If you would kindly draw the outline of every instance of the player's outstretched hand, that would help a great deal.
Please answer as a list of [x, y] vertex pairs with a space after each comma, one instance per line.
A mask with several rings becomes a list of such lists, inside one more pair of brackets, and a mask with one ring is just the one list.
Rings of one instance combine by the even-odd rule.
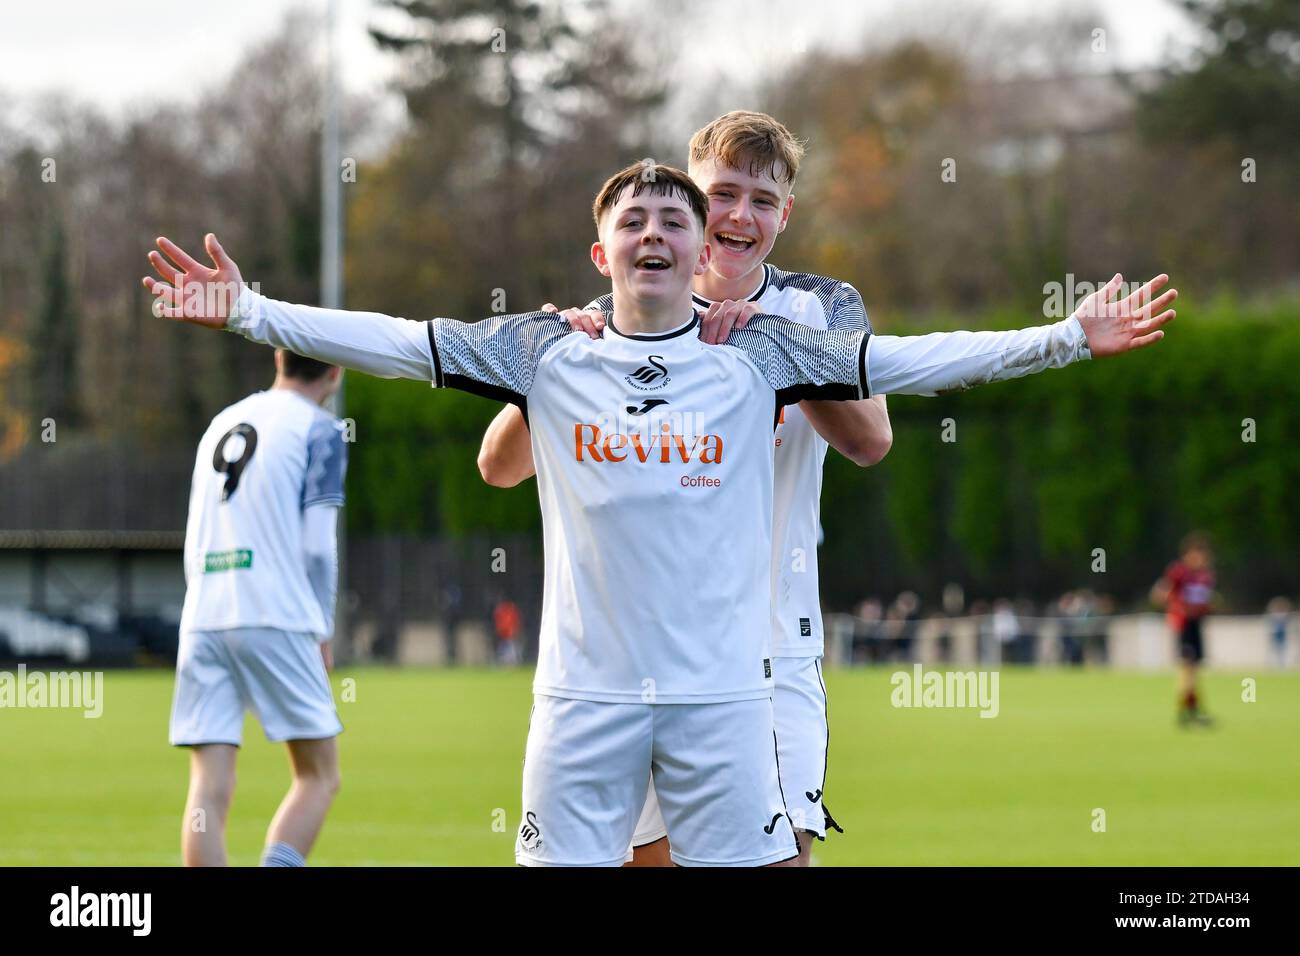
[[541, 310], [553, 314], [558, 313], [569, 323], [572, 330], [585, 332], [593, 339], [601, 339], [605, 324], [604, 312], [595, 309], [581, 310], [574, 308], [565, 309], [562, 313], [553, 303], [546, 303]]
[[143, 277], [143, 285], [156, 296], [153, 308], [154, 315], [219, 329], [224, 327], [242, 288], [242, 279], [238, 267], [222, 248], [214, 234], [208, 233], [205, 238], [205, 248], [215, 268], [201, 264], [169, 239], [160, 236], [156, 241], [160, 251], [149, 251], [148, 259], [163, 281], [150, 276]]
[[758, 311], [757, 303], [750, 301], [725, 300], [710, 304], [701, 321], [700, 339], [706, 344], [720, 344], [726, 341], [733, 330], [742, 330]]
[[1123, 283], [1123, 276], [1117, 273], [1109, 283], [1084, 300], [1074, 315], [1083, 327], [1091, 354], [1095, 358], [1118, 354], [1147, 346], [1159, 341], [1165, 333], [1160, 328], [1175, 317], [1175, 311], [1167, 308], [1177, 297], [1177, 290], [1171, 288], [1153, 300], [1153, 296], [1169, 282], [1169, 276], [1161, 274], [1127, 297], [1112, 301]]

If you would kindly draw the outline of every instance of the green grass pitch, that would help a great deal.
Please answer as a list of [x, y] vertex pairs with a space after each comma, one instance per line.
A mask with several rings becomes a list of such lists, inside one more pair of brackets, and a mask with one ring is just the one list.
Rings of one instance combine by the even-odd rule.
[[[1173, 674], [1003, 669], [999, 716], [983, 720], [975, 710], [896, 709], [890, 705], [890, 668], [829, 671], [831, 741], [827, 801], [846, 831], [815, 847], [817, 865], [1298, 865], [1300, 855], [1300, 674], [1257, 674], [1256, 702], [1242, 702], [1242, 674], [1209, 674], [1206, 698], [1220, 725], [1210, 730], [1175, 728]], [[333, 683], [346, 730], [340, 739], [344, 785], [311, 860], [315, 865], [509, 865], [520, 812], [520, 771], [530, 705], [530, 673], [524, 670], [435, 670], [365, 668], [335, 672]], [[86, 720], [78, 710], [0, 709], [0, 865], [171, 865], [179, 862], [180, 819], [185, 796], [188, 756], [165, 743], [173, 675], [167, 672], [108, 672], [101, 718]], [[284, 747], [267, 743], [251, 719], [247, 724], [228, 836], [232, 864], [256, 864], [266, 825], [289, 782]], [[1105, 832], [1094, 832], [1094, 809], [1105, 811]]]

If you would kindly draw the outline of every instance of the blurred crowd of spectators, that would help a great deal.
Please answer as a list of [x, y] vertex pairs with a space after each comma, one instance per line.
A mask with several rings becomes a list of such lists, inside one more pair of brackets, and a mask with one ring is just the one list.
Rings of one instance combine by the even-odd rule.
[[1039, 637], [1048, 632], [1059, 637], [1063, 664], [1105, 663], [1108, 621], [1115, 609], [1112, 598], [1084, 589], [1068, 592], [1044, 607], [1025, 599], [976, 600], [966, 607], [961, 588], [951, 584], [944, 592], [941, 606], [925, 610], [915, 592], [903, 591], [887, 606], [875, 597], [861, 601], [852, 614], [853, 629], [847, 663], [909, 662], [917, 659], [915, 644], [923, 622], [937, 622], [939, 660], [951, 660], [952, 636], [948, 623], [972, 618], [977, 629], [980, 661], [1029, 664], [1038, 662]]
[[[938, 606], [925, 608], [915, 592], [903, 591], [887, 605], [875, 596], [863, 600], [837, 626], [850, 628], [849, 634], [838, 629], [843, 664], [865, 664], [919, 661], [917, 642], [924, 624], [927, 633], [935, 636], [938, 660], [944, 662], [953, 660], [953, 633], [959, 627], [976, 628], [979, 661], [985, 663], [1036, 664], [1042, 661], [1042, 649], [1051, 645], [1041, 638], [1055, 638], [1057, 650], [1055, 662], [1072, 665], [1107, 664], [1107, 637], [1116, 606], [1112, 597], [1086, 589], [1072, 590], [1045, 605], [1022, 599], [976, 600], [967, 605], [961, 587], [954, 584], [945, 588]], [[1289, 599], [1279, 596], [1268, 603], [1265, 619], [1269, 633], [1271, 654], [1278, 666], [1285, 666], [1293, 606]], [[832, 630], [828, 619], [828, 642]]]

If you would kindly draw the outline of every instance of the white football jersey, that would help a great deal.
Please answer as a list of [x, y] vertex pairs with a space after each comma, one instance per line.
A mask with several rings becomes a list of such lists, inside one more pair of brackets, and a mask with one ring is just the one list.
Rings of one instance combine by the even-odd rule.
[[771, 689], [771, 588], [773, 433], [780, 407], [806, 399], [857, 400], [877, 391], [924, 394], [1021, 376], [1088, 357], [1086, 338], [1077, 320], [1012, 332], [957, 332], [905, 337], [816, 329], [775, 316], [758, 316], [720, 347], [702, 344], [694, 311], [675, 329], [660, 334], [622, 335], [612, 314], [600, 341], [571, 330], [563, 319], [544, 313], [494, 317], [472, 324], [441, 318], [420, 323], [372, 313], [338, 311], [273, 301], [245, 288], [226, 326], [252, 340], [379, 376], [421, 379], [520, 405], [529, 421], [544, 527], [546, 575], [535, 694], [610, 702], [707, 703], [769, 696]]
[[[774, 435], [775, 456], [772, 573], [772, 654], [778, 657], [821, 656], [824, 652], [824, 634], [820, 601], [818, 547], [821, 535], [820, 506], [823, 467], [828, 445], [810, 424], [798, 404], [783, 408]], [[784, 317], [814, 328], [841, 331], [872, 331], [859, 293], [850, 284], [817, 275], [787, 272], [765, 263], [761, 285], [748, 298], [758, 304], [761, 312]], [[707, 308], [712, 301], [697, 295], [694, 300], [699, 308]]]
[[769, 601], [761, 586], [769, 577], [772, 511], [772, 431], [780, 405], [804, 390], [842, 398], [859, 397], [862, 331], [815, 344], [803, 327], [777, 318], [757, 319], [727, 347], [705, 347], [693, 312], [676, 331], [655, 335], [622, 336], [612, 315], [600, 342], [572, 332], [563, 320], [544, 326], [529, 318], [466, 325], [440, 319], [431, 324], [437, 383], [517, 401], [528, 415], [543, 518], [546, 582], [535, 693], [613, 702], [700, 703], [766, 697], [771, 686]]
[[185, 542], [186, 596], [181, 619], [181, 632], [260, 627], [308, 633], [326, 638], [326, 615], [308, 580], [303, 547], [303, 511], [312, 504], [342, 505], [346, 454], [340, 423], [313, 402], [288, 389], [273, 389], [253, 394], [218, 413], [199, 442], [194, 469]]

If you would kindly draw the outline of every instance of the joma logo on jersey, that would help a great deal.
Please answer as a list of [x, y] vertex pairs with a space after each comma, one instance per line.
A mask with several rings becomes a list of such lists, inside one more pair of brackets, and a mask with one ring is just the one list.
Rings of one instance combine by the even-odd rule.
[[723, 453], [723, 440], [720, 435], [710, 434], [689, 436], [674, 432], [668, 422], [661, 425], [658, 433], [650, 434], [648, 438], [636, 431], [629, 435], [617, 432], [606, 434], [597, 424], [575, 423], [575, 459], [580, 462], [590, 460], [597, 462], [623, 462], [631, 455], [643, 463], [653, 460], [666, 464], [675, 462], [686, 463], [693, 461], [720, 465]]
[[667, 399], [650, 398], [643, 400], [639, 408], [634, 405], [625, 406], [625, 412], [631, 416], [641, 416], [654, 409], [660, 406], [668, 405], [669, 403]]
[[648, 356], [648, 364], [641, 366], [625, 377], [625, 381], [632, 387], [642, 390], [657, 390], [665, 386], [671, 380], [661, 355]]

